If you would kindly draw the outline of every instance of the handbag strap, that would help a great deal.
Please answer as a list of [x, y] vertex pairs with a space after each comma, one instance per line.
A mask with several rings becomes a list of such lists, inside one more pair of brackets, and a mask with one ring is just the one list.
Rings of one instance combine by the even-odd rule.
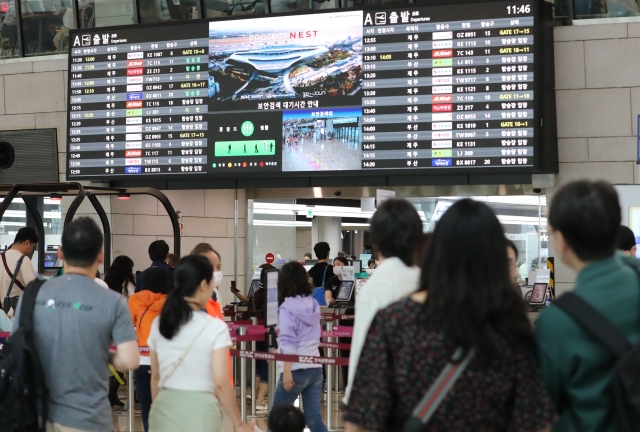
[[327, 264], [323, 273], [323, 277], [321, 287], [324, 289], [326, 274], [326, 273], [328, 269], [329, 265]]
[[7, 263], [4, 251], [1, 255], [4, 267], [7, 273], [11, 278], [11, 282], [8, 289], [7, 296], [5, 297], [9, 297], [11, 291], [14, 284], [18, 286], [23, 292], [25, 288], [24, 286], [18, 279], [17, 281], [17, 276], [19, 273], [22, 263], [24, 259], [25, 255], [21, 255], [18, 261], [15, 269], [13, 273], [10, 270]]
[[147, 312], [150, 308], [155, 302], [154, 302], [151, 304], [145, 309], [138, 322], [137, 329], [140, 329], [143, 319]]
[[412, 416], [419, 420], [423, 425], [427, 424], [443, 401], [446, 396], [467, 367], [475, 353], [475, 348], [470, 349], [466, 356], [460, 361], [464, 350], [460, 346], [455, 352], [452, 361], [449, 362], [441, 372], [436, 381], [432, 384], [427, 393], [413, 411]]
[[190, 343], [186, 349], [179, 357], [174, 363], [168, 373], [163, 377], [159, 383], [159, 388], [163, 388], [166, 383], [171, 377], [180, 365], [195, 343], [197, 341], [204, 331], [210, 324], [213, 320], [208, 320], [205, 324], [195, 336]]

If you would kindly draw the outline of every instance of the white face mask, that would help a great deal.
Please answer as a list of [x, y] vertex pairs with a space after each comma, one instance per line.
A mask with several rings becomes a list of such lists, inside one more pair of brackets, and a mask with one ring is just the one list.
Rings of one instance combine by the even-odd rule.
[[342, 266], [334, 266], [333, 269], [333, 273], [337, 276], [343, 275], [342, 274], [342, 270], [343, 270]]
[[218, 289], [219, 285], [220, 286], [223, 279], [223, 273], [220, 271], [214, 271], [213, 278], [214, 276], [214, 285], [215, 289]]

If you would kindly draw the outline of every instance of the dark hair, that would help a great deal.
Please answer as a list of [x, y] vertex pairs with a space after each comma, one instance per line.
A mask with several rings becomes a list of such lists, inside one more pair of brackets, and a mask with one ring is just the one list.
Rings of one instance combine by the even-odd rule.
[[103, 247], [103, 235], [96, 223], [90, 217], [82, 217], [74, 220], [64, 229], [61, 240], [61, 247], [63, 251], [65, 262], [73, 266], [85, 268], [91, 267], [96, 261]]
[[414, 253], [414, 261], [415, 265], [420, 266], [424, 261], [426, 256], [426, 252], [430, 241], [432, 236], [432, 233], [422, 233], [417, 241], [416, 246]]
[[339, 256], [339, 257], [334, 258], [333, 262], [338, 261], [342, 263], [346, 266], [350, 265], [349, 264], [347, 258], [343, 256]]
[[157, 267], [151, 267], [143, 272], [143, 283], [142, 290], [148, 290], [155, 293], [160, 294], [168, 294], [170, 290], [169, 279], [167, 272], [165, 268]]
[[30, 227], [23, 227], [18, 230], [14, 239], [14, 244], [20, 244], [26, 241], [30, 241], [32, 243], [38, 243], [39, 237], [35, 229]]
[[203, 280], [210, 282], [213, 276], [213, 267], [206, 257], [199, 255], [191, 255], [183, 258], [179, 261], [175, 269], [174, 278], [174, 283], [175, 287], [168, 295], [160, 316], [159, 331], [166, 339], [172, 339], [178, 332], [181, 326], [191, 319], [193, 310], [183, 297], [193, 296]]
[[217, 255], [221, 263], [221, 255], [208, 243], [198, 243], [191, 252], [191, 255], [200, 255], [208, 252], [212, 252]]
[[278, 281], [278, 289], [280, 297], [284, 299], [288, 297], [294, 297], [299, 295], [304, 296], [312, 295], [313, 289], [307, 271], [299, 262], [291, 261], [282, 266]]
[[303, 414], [299, 409], [291, 405], [282, 404], [274, 407], [271, 411], [268, 418], [268, 428], [269, 432], [303, 432], [305, 428], [306, 422]]
[[581, 261], [592, 261], [611, 257], [615, 252], [621, 219], [621, 211], [616, 191], [609, 183], [602, 181], [594, 181], [582, 180], [567, 184], [558, 190], [554, 196], [549, 211], [548, 223], [554, 231], [560, 232], [568, 245]]
[[128, 298], [129, 294], [127, 287], [129, 282], [135, 286], [135, 278], [133, 272], [134, 262], [127, 256], [122, 255], [115, 258], [108, 272], [105, 276], [104, 281], [106, 282], [110, 289]]
[[514, 252], [516, 260], [517, 261], [519, 255], [517, 247], [514, 242], [508, 239], [506, 239], [506, 245], [507, 247], [512, 249]]
[[415, 248], [423, 229], [422, 222], [416, 210], [412, 204], [405, 200], [399, 199], [390, 199], [385, 201], [376, 211], [370, 221], [370, 228], [371, 240], [378, 252], [386, 258], [397, 257], [403, 261], [407, 266], [413, 266]]
[[272, 265], [267, 263], [260, 266], [261, 270], [260, 279], [260, 284], [262, 288], [266, 288], [267, 286], [267, 276], [268, 270], [272, 270], [277, 269], [276, 267]]
[[305, 259], [307, 257], [312, 258], [312, 256], [310, 252], [308, 252], [304, 254]]
[[169, 247], [167, 243], [163, 240], [158, 240], [153, 242], [149, 245], [148, 252], [149, 256], [152, 261], [164, 261], [167, 257], [169, 253]]
[[500, 223], [492, 210], [485, 204], [469, 199], [463, 199], [451, 206], [438, 222], [429, 245], [423, 264], [419, 291], [428, 291], [425, 307], [429, 314], [442, 329], [444, 336], [456, 346], [461, 346], [466, 350], [476, 346], [480, 354], [492, 358], [498, 351], [492, 342], [492, 335], [499, 334], [510, 343], [522, 344], [533, 348], [533, 337], [524, 304], [514, 291], [510, 282], [507, 255], [507, 243]]
[[624, 251], [630, 251], [636, 244], [636, 240], [635, 235], [629, 227], [621, 225], [619, 228], [618, 237], [618, 249]]
[[330, 251], [330, 247], [328, 243], [326, 242], [319, 242], [314, 246], [314, 250], [316, 257], [320, 260], [327, 259]]

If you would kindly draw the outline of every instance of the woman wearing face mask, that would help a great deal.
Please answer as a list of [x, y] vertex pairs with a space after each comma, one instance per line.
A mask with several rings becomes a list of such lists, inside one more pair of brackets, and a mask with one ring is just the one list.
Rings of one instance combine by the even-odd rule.
[[[339, 291], [340, 283], [343, 279], [342, 273], [343, 267], [348, 266], [348, 260], [344, 257], [336, 257], [333, 262], [333, 270], [334, 276], [327, 280], [325, 284], [325, 298], [328, 306], [329, 304], [334, 303]], [[344, 326], [353, 326], [354, 322], [353, 320], [339, 320], [337, 325]], [[351, 338], [339, 338], [339, 343], [351, 344]], [[344, 315], [349, 315], [354, 313], [354, 309], [351, 307], [344, 310]], [[341, 350], [341, 357], [349, 357], [349, 350]], [[341, 366], [343, 371], [343, 376], [348, 376], [348, 366]]]
[[[192, 250], [191, 255], [196, 255], [205, 256], [211, 264], [214, 270], [212, 283], [214, 287], [213, 295], [206, 304], [206, 312], [213, 317], [224, 321], [224, 316], [222, 312], [219, 295], [219, 287], [222, 281], [223, 277], [220, 254], [208, 243], [200, 243]], [[229, 354], [228, 370], [231, 382], [233, 383], [233, 376], [231, 359]]]
[[348, 260], [344, 257], [336, 257], [333, 262], [333, 271], [334, 275], [326, 281], [324, 286], [326, 303], [328, 305], [334, 302], [337, 296], [340, 284], [342, 280], [342, 271], [344, 266], [348, 266]]

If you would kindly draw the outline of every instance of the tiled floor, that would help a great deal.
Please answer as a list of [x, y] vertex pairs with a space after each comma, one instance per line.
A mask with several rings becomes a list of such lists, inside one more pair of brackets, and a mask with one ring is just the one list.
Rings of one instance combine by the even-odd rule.
[[[342, 415], [339, 410], [338, 405], [340, 399], [342, 395], [333, 394], [331, 407], [333, 414], [333, 425], [327, 429], [332, 430], [342, 430]], [[128, 421], [128, 412], [124, 411], [115, 411], [113, 416], [114, 424], [114, 432], [129, 432]], [[267, 413], [255, 419], [248, 419], [248, 421], [255, 421], [257, 426], [265, 432], [267, 429]], [[136, 414], [134, 420], [134, 432], [143, 432], [143, 428], [139, 411], [139, 407], [136, 403]], [[227, 415], [223, 415], [223, 425], [222, 432], [234, 432], [235, 429]], [[126, 403], [126, 386], [122, 386], [119, 395], [122, 401]], [[322, 401], [321, 408], [323, 419], [326, 419], [326, 403]], [[247, 404], [247, 412], [250, 416], [251, 407]], [[240, 404], [240, 399], [238, 395], [238, 407]], [[235, 392], [239, 395], [239, 389]], [[184, 431], [175, 431], [182, 432]]]

